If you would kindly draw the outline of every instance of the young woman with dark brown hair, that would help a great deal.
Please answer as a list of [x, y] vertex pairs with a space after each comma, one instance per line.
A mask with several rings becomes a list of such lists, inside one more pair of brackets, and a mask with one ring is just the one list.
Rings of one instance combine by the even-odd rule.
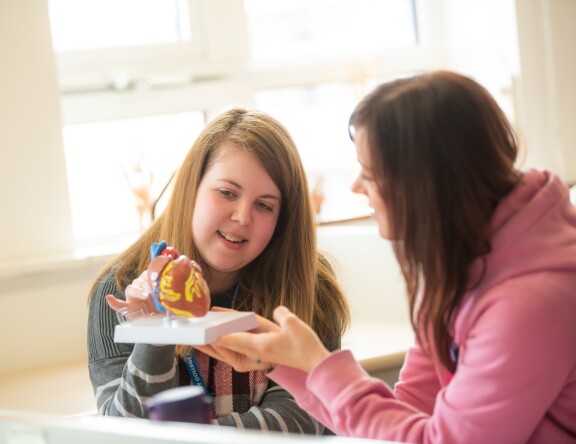
[[405, 279], [417, 343], [409, 350], [397, 384], [392, 391], [384, 382], [369, 377], [347, 351], [328, 352], [311, 329], [283, 306], [273, 313], [278, 325], [262, 319], [256, 332], [226, 335], [204, 351], [232, 363], [239, 370], [276, 367], [267, 375], [294, 395], [298, 404], [338, 434], [416, 443], [572, 443], [576, 440], [576, 208], [570, 204], [568, 188], [554, 173], [536, 170], [520, 171], [515, 165], [518, 148], [511, 126], [490, 94], [473, 79], [451, 72], [432, 72], [383, 84], [361, 101], [350, 118], [351, 136], [356, 145], [361, 172], [351, 189], [367, 195], [382, 237], [391, 240]]

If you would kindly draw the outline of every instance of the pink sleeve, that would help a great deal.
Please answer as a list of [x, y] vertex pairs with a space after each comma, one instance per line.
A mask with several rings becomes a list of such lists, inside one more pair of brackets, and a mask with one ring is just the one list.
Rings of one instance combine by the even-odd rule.
[[397, 398], [413, 406], [421, 411], [431, 415], [433, 411], [436, 398], [438, 392], [441, 388], [436, 368], [430, 358], [423, 351], [417, 343], [409, 349], [399, 376], [399, 380], [394, 387], [394, 392]]
[[370, 377], [354, 359], [350, 351], [337, 351], [322, 361], [309, 373], [306, 384], [308, 388], [323, 405], [330, 406], [331, 430], [340, 435], [352, 436], [366, 438], [418, 442], [429, 417], [408, 405], [395, 399], [392, 391], [382, 380]]
[[331, 429], [330, 415], [325, 407], [319, 401], [314, 394], [309, 391], [306, 386], [306, 382], [307, 374], [300, 370], [288, 366], [278, 365], [276, 368], [267, 374], [268, 377], [288, 391], [294, 398], [298, 405], [316, 419], [330, 429]]
[[[396, 399], [384, 382], [369, 377], [353, 359], [349, 352], [336, 352], [323, 361], [310, 372], [306, 381], [307, 388], [326, 408], [330, 415], [331, 430], [342, 435], [406, 442], [480, 443], [493, 442], [527, 442], [545, 416], [550, 405], [554, 403], [574, 366], [574, 306], [559, 311], [559, 305], [551, 302], [552, 294], [542, 296], [527, 292], [528, 287], [499, 289], [507, 293], [484, 304], [471, 321], [460, 344], [460, 359], [457, 372], [449, 384], [438, 391], [432, 414], [430, 410], [429, 398], [438, 387], [436, 382], [431, 389], [426, 388], [426, 381], [432, 383], [430, 368], [421, 364], [425, 374], [419, 381], [416, 367], [405, 371], [416, 384], [408, 390], [400, 389], [405, 401]], [[426, 400], [418, 402], [417, 385], [422, 385]]]

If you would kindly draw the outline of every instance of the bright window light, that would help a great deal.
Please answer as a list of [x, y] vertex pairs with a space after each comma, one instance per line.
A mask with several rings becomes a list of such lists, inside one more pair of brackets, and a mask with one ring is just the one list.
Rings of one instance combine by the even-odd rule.
[[91, 49], [165, 44], [182, 42], [190, 39], [190, 29], [187, 14], [187, 2], [182, 0], [49, 0], [49, 7], [52, 30], [53, 47], [57, 51], [87, 50]]
[[204, 116], [200, 111], [67, 125], [63, 128], [74, 233], [77, 242], [84, 245], [105, 240], [117, 239], [137, 234], [148, 222], [148, 213], [144, 212], [141, 219], [138, 209], [140, 205], [157, 198], [173, 173], [179, 166], [204, 125]]
[[257, 92], [255, 100], [257, 107], [271, 114], [284, 124], [292, 136], [298, 148], [309, 177], [310, 187], [318, 186], [325, 194], [325, 199], [319, 221], [341, 219], [367, 215], [368, 210], [365, 197], [351, 193], [350, 187], [358, 171], [355, 148], [348, 135], [348, 121], [351, 113], [359, 98], [359, 93], [352, 84], [335, 82], [306, 87], [295, 87], [264, 90]]
[[286, 2], [263, 0], [244, 0], [249, 27], [251, 57], [254, 62], [285, 62], [289, 60], [301, 60], [356, 55], [409, 47], [417, 44], [417, 31], [412, 0], [293, 0]]
[[[229, 0], [49, 0], [53, 46], [58, 55], [60, 79], [66, 78], [64, 94], [71, 94], [65, 108], [63, 130], [74, 235], [79, 246], [90, 249], [93, 245], [117, 243], [136, 235], [148, 224], [145, 201], [157, 198], [204, 125], [205, 119], [217, 110], [235, 105], [259, 108], [275, 117], [286, 126], [296, 141], [312, 185], [326, 194], [319, 220], [338, 220], [365, 214], [368, 208], [365, 199], [350, 192], [350, 186], [357, 173], [356, 153], [347, 133], [347, 122], [353, 107], [366, 92], [370, 82], [377, 81], [382, 57], [391, 52], [400, 53], [407, 48], [415, 48], [418, 42], [418, 29], [413, 0], [293, 0], [286, 2], [263, 0], [244, 0], [244, 8], [231, 8]], [[135, 89], [134, 100], [111, 89], [111, 75]], [[246, 83], [240, 75], [259, 65], [271, 65], [273, 75], [258, 71]], [[206, 73], [199, 72], [209, 80], [203, 84], [188, 73], [187, 68], [206, 66]], [[283, 65], [295, 68], [305, 66], [298, 81], [283, 69]], [[224, 31], [229, 37], [238, 35], [239, 47], [223, 44]], [[193, 104], [188, 104], [189, 92], [178, 98], [178, 88], [194, 88]], [[215, 17], [229, 20], [225, 29], [210, 25]], [[333, 78], [332, 63], [336, 63], [347, 78]], [[164, 194], [156, 215], [167, 202]], [[195, 79], [175, 82], [169, 79]], [[218, 74], [211, 78], [211, 68]]]

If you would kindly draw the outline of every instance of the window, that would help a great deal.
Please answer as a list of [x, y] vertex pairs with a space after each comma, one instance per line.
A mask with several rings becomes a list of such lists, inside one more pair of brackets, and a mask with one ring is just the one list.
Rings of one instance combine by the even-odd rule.
[[180, 113], [66, 125], [63, 130], [72, 213], [72, 219], [75, 238], [85, 245], [116, 241], [131, 237], [149, 223], [152, 206], [188, 151], [204, 124], [204, 117], [202, 112], [193, 112]]
[[89, 0], [50, 0], [50, 16], [53, 30], [52, 34], [54, 50], [58, 52], [73, 51], [179, 43], [190, 41], [190, 23], [186, 20], [187, 2], [175, 0], [170, 1], [164, 0], [100, 0], [96, 2]]
[[257, 91], [255, 99], [257, 107], [273, 115], [287, 127], [300, 151], [303, 162], [307, 167], [308, 176], [311, 188], [315, 186], [326, 194], [319, 217], [320, 221], [351, 218], [368, 214], [368, 209], [364, 196], [351, 193], [350, 186], [358, 171], [355, 150], [348, 134], [348, 120], [351, 112], [359, 98], [352, 84], [341, 82], [334, 82], [305, 87], [291, 87]]
[[249, 30], [251, 59], [258, 63], [280, 62], [284, 64], [295, 61], [349, 57], [354, 57], [360, 54], [372, 54], [389, 50], [407, 48], [416, 44], [417, 34], [412, 0], [362, 0], [355, 2], [347, 0], [292, 0], [288, 2], [271, 2], [267, 0], [246, 0], [245, 4]]
[[257, 107], [273, 115], [287, 127], [297, 143], [312, 185], [324, 190], [326, 197], [319, 220], [330, 220], [365, 214], [367, 207], [363, 196], [353, 195], [349, 189], [357, 170], [355, 152], [347, 132], [347, 119], [355, 104], [373, 85], [390, 76], [429, 68], [435, 64], [425, 30], [431, 16], [416, 0], [295, 0], [288, 2], [252, 0], [49, 0], [53, 39], [62, 94], [63, 128], [75, 237], [79, 245], [99, 244], [134, 237], [142, 227], [134, 192], [134, 184], [150, 182], [150, 195], [157, 196], [209, 117], [232, 105]]
[[[245, 45], [242, 20], [238, 21], [236, 16], [242, 12], [242, 1], [235, 0], [49, 0], [49, 6], [53, 45], [56, 55], [60, 85], [63, 93], [78, 93], [111, 89], [122, 90], [190, 81], [194, 77], [214, 76], [219, 70], [226, 70], [241, 62], [245, 57], [242, 49]], [[219, 32], [221, 25], [230, 32]]]

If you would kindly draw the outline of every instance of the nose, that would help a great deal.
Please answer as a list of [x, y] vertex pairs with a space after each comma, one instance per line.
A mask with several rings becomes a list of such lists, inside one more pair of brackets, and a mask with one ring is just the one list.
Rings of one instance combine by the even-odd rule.
[[362, 194], [366, 194], [359, 174], [354, 181], [351, 186], [351, 190], [353, 193]]
[[246, 226], [251, 223], [251, 207], [248, 203], [238, 202], [233, 211], [231, 217], [232, 221], [238, 222], [241, 225]]

